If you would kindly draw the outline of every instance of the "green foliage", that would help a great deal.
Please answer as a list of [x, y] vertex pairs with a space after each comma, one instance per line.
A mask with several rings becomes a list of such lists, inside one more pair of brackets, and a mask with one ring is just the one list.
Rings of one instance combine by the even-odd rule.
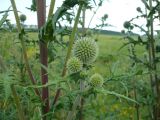
[[3, 23], [7, 21], [8, 13], [10, 8], [9, 7], [7, 11], [5, 11], [5, 13], [1, 19], [0, 22], [0, 29], [1, 27], [3, 24]]
[[32, 4], [31, 4], [30, 8], [26, 8], [34, 12], [37, 11], [36, 0], [32, 0]]
[[[12, 32], [1, 32], [0, 35], [0, 81], [0, 90], [2, 91], [0, 94], [0, 119], [8, 119], [16, 120], [18, 119], [17, 110], [21, 110], [16, 106], [20, 104], [24, 108], [19, 113], [24, 112], [26, 119], [34, 119], [32, 120], [42, 119], [41, 107], [43, 106], [41, 99], [35, 95], [34, 90], [36, 88], [41, 91], [42, 87], [50, 88], [50, 101], [54, 101], [56, 97], [56, 89], [61, 90], [61, 94], [56, 103], [51, 104], [51, 109], [46, 115], [49, 119], [62, 120], [67, 118], [80, 119], [81, 114], [86, 120], [124, 120], [137, 119], [136, 112], [138, 107], [140, 113], [140, 119], [150, 119], [150, 111], [149, 111], [156, 102], [150, 86], [149, 75], [159, 72], [151, 69], [149, 64], [148, 55], [146, 47], [150, 38], [150, 33], [140, 25], [133, 24], [135, 19], [148, 18], [156, 12], [157, 14], [157, 4], [146, 16], [140, 8], [136, 8], [140, 15], [126, 22], [123, 26], [127, 29], [124, 34], [124, 39], [122, 42], [122, 36], [113, 36], [99, 35], [99, 32], [87, 29], [86, 35], [90, 37], [85, 37], [75, 40], [72, 57], [68, 60], [67, 67], [70, 75], [62, 78], [61, 74], [64, 63], [69, 38], [72, 30], [66, 26], [64, 28], [61, 24], [61, 21], [65, 15], [70, 24], [75, 17], [75, 14], [69, 11], [75, 6], [83, 3], [87, 9], [91, 9], [90, 0], [85, 1], [71, 0], [65, 0], [60, 8], [58, 8], [54, 15], [51, 16], [39, 32], [39, 38], [44, 40], [43, 42], [47, 42], [49, 59], [48, 62], [48, 68], [40, 64], [39, 63], [39, 43], [37, 40], [38, 33], [27, 33], [23, 29], [19, 35]], [[37, 85], [32, 85], [29, 80], [29, 76], [26, 72], [26, 67], [24, 63], [22, 48], [18, 39], [19, 38], [24, 38], [24, 40], [30, 66], [34, 74], [37, 81]], [[41, 84], [39, 73], [40, 67], [46, 70], [50, 81], [44, 85]], [[132, 31], [134, 28], [138, 28], [146, 34], [145, 36], [136, 35], [132, 36]], [[101, 17], [102, 24], [98, 26], [100, 28], [108, 25], [107, 20], [108, 16], [107, 14]], [[30, 6], [32, 10], [36, 11], [36, 2], [33, 0], [33, 6]], [[143, 1], [148, 10], [149, 5], [148, 5], [147, 1]], [[13, 84], [16, 90], [16, 92], [10, 89]], [[79, 30], [77, 32], [77, 37], [81, 37]], [[102, 0], [100, 0], [98, 6], [102, 6]], [[17, 103], [16, 99], [19, 99], [20, 102]], [[150, 22], [146, 25], [150, 27]], [[156, 54], [157, 59], [158, 61], [158, 54]], [[17, 93], [17, 97], [15, 97], [15, 93]], [[4, 22], [7, 22], [6, 17]], [[99, 50], [99, 57], [97, 55]], [[156, 20], [156, 14], [154, 17]], [[159, 62], [157, 62], [157, 63], [159, 67]]]

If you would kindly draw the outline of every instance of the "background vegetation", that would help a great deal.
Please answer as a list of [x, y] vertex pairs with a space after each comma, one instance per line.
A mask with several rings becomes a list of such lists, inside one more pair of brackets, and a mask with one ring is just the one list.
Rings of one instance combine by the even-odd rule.
[[[146, 0], [142, 0], [146, 9], [142, 10], [138, 6], [137, 11], [138, 16], [133, 16], [130, 21], [126, 21], [124, 24], [124, 29], [121, 34], [119, 33], [109, 31], [109, 32], [101, 30], [104, 26], [110, 25], [106, 21], [108, 17], [106, 13], [101, 19], [102, 24], [97, 26], [95, 29], [88, 29], [84, 27], [85, 19], [85, 9], [92, 9], [90, 4], [95, 2], [89, 0], [85, 1], [81, 0], [65, 0], [60, 8], [53, 14], [54, 4], [55, 0], [51, 0], [50, 12], [45, 22], [45, 0], [33, 1], [30, 10], [38, 12], [38, 31], [36, 32], [29, 31], [25, 28], [24, 23], [28, 16], [22, 14], [19, 18], [16, 8], [15, 1], [11, 0], [13, 10], [2, 11], [3, 17], [0, 22], [0, 91], [0, 119], [5, 120], [18, 120], [41, 120], [39, 119], [48, 120], [101, 120], [159, 120], [160, 111], [159, 102], [160, 104], [159, 89], [159, 54], [160, 50], [159, 43], [159, 33], [154, 36], [154, 20], [159, 18], [159, 1]], [[71, 75], [66, 67], [68, 60], [73, 57], [72, 52], [72, 48], [74, 49], [75, 42], [84, 38], [89, 38], [94, 41], [95, 41], [99, 49], [99, 53], [97, 58], [93, 63], [89, 64], [83, 63], [83, 69]], [[92, 86], [90, 80], [95, 73], [99, 73], [103, 80], [103, 85], [99, 87]], [[12, 26], [7, 18], [9, 12], [14, 12], [17, 25], [16, 29]], [[142, 19], [140, 18], [146, 19], [146, 27], [134, 23], [134, 19]], [[73, 22], [75, 26], [61, 26], [61, 20], [66, 21], [69, 23]], [[143, 35], [133, 34], [132, 30], [136, 28], [140, 29], [143, 33]], [[78, 8], [77, 13], [74, 13], [74, 17], [68, 10], [73, 10], [74, 6]], [[95, 7], [99, 7], [103, 4], [102, 0], [96, 2], [95, 6]], [[76, 29], [79, 23], [83, 27], [80, 29]], [[5, 23], [8, 27], [2, 27]]]

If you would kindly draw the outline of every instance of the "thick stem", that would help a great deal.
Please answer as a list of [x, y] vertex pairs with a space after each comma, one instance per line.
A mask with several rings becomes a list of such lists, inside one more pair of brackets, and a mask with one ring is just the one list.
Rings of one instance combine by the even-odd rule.
[[[62, 77], [64, 77], [66, 73], [66, 65], [71, 53], [71, 51], [73, 44], [76, 32], [77, 28], [80, 15], [82, 8], [82, 4], [80, 4], [77, 14], [73, 29], [71, 34], [69, 47], [68, 50], [65, 62], [64, 67], [62, 73]], [[55, 97], [52, 106], [53, 104], [53, 108], [54, 106], [58, 100], [59, 97], [61, 92], [61, 91], [60, 87], [59, 89], [57, 89]]]
[[[148, 43], [149, 47], [148, 51], [149, 57], [149, 70], [150, 70], [152, 57], [151, 52], [152, 54], [151, 49], [150, 39], [148, 36]], [[154, 91], [153, 87], [154, 83], [152, 74], [150, 71], [149, 77], [150, 77], [150, 82], [152, 91], [152, 95], [154, 98]], [[151, 111], [150, 114], [150, 118], [153, 120], [154, 118], [154, 105], [152, 105], [152, 110], [149, 111]], [[147, 28], [149, 34], [150, 30], [150, 27], [149, 26]], [[148, 12], [147, 13], [147, 8], [145, 8], [146, 16]], [[146, 20], [147, 23], [148, 19], [148, 17]]]
[[48, 15], [48, 20], [49, 18], [53, 13], [55, 4], [55, 0], [51, 0], [50, 7]]
[[76, 33], [79, 20], [82, 8], [82, 6], [84, 5], [80, 4], [78, 10], [74, 25], [71, 35], [68, 49], [66, 58], [63, 70], [62, 75], [63, 76], [65, 76], [66, 72], [66, 67], [69, 57], [70, 59], [71, 52], [73, 45], [75, 37], [75, 35]]
[[[25, 43], [23, 39], [23, 36], [20, 40], [22, 46], [23, 52], [25, 63], [28, 73], [33, 85], [36, 85], [36, 81], [32, 73], [29, 63], [26, 50]], [[21, 33], [21, 27], [19, 18], [17, 10], [16, 5], [14, 0], [10, 0], [13, 8], [14, 14], [15, 17], [18, 30], [19, 33]], [[34, 89], [36, 94], [40, 97], [41, 97], [39, 90], [36, 88]]]
[[[38, 22], [38, 26], [39, 30], [45, 23], [46, 15], [46, 0], [37, 0], [37, 14]], [[47, 43], [42, 41], [45, 41], [40, 38], [40, 60], [41, 64], [45, 66], [46, 68], [48, 65], [48, 54]], [[42, 90], [42, 99], [44, 103], [43, 104], [42, 110], [42, 114], [45, 115], [45, 114], [49, 112], [49, 92], [48, 87], [43, 87]], [[42, 67], [41, 68], [41, 77], [42, 85], [46, 85], [44, 84], [48, 83], [48, 75], [46, 70]], [[46, 116], [43, 117], [43, 120], [46, 120]]]
[[[159, 120], [160, 118], [160, 109], [159, 105], [160, 103], [159, 99], [160, 101], [159, 92], [159, 82], [157, 76], [156, 69], [157, 71], [157, 66], [155, 60], [155, 44], [154, 35], [153, 31], [154, 33], [153, 24], [153, 15], [151, 15], [149, 19], [150, 19], [150, 36], [151, 36], [149, 40], [149, 45], [150, 57], [151, 57], [150, 59], [151, 71], [155, 71], [152, 73], [151, 72], [152, 76], [153, 79], [152, 80], [153, 84], [152, 84], [154, 95], [156, 99], [156, 104], [154, 108], [154, 118], [155, 120]], [[152, 4], [152, 0], [149, 0], [149, 2], [150, 10], [151, 10], [153, 9]]]
[[[71, 34], [69, 47], [68, 48], [67, 54], [64, 66], [62, 73], [62, 77], [64, 77], [66, 73], [66, 68], [67, 62], [71, 54], [71, 52], [73, 45], [74, 40], [77, 28], [79, 19], [81, 13], [82, 7], [84, 5], [80, 4], [77, 14], [73, 29]], [[61, 91], [60, 87], [56, 92], [56, 93], [53, 103], [53, 107], [55, 105], [58, 100], [59, 97], [61, 92]]]
[[[71, 52], [73, 45], [74, 40], [77, 29], [79, 19], [82, 8], [82, 6], [84, 5], [80, 4], [77, 14], [74, 25], [73, 29], [71, 34], [70, 41], [68, 49], [66, 58], [64, 66], [62, 73], [62, 77], [64, 77], [66, 73], [66, 67], [68, 59], [70, 58]], [[58, 99], [60, 95], [60, 90], [59, 88], [56, 92], [56, 94], [53, 104], [54, 106], [58, 100]]]

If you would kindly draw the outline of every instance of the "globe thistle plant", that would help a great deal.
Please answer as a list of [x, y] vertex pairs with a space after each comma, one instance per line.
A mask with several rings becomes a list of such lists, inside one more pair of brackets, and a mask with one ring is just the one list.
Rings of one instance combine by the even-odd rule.
[[90, 77], [90, 85], [94, 87], [102, 87], [103, 83], [103, 81], [104, 81], [102, 76], [100, 74], [96, 73]]
[[82, 68], [83, 63], [82, 65], [82, 63], [78, 58], [74, 57], [69, 59], [67, 64], [67, 68], [70, 74], [76, 73], [80, 71]]
[[98, 47], [96, 43], [93, 39], [89, 38], [83, 38], [78, 40], [77, 40], [74, 45], [73, 51], [73, 55], [83, 62], [83, 64], [90, 64], [94, 62], [97, 56], [98, 52]]

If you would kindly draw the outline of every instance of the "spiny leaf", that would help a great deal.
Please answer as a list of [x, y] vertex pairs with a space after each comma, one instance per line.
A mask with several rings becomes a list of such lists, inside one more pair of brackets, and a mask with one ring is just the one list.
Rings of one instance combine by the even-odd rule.
[[36, 0], [32, 0], [32, 4], [30, 8], [26, 7], [28, 9], [35, 12], [36, 10], [37, 12]]
[[67, 13], [65, 12], [72, 7], [74, 7], [77, 3], [78, 5], [78, 0], [65, 0], [62, 5], [63, 6], [59, 7], [52, 18], [52, 22], [53, 28], [54, 30], [56, 26], [56, 23], [60, 17], [61, 17], [65, 14], [63, 13]]
[[[3, 24], [7, 19], [8, 15], [8, 12], [7, 10], [0, 21], [0, 28]], [[9, 7], [8, 11], [9, 9], [10, 9]]]
[[147, 9], [150, 10], [150, 8], [146, 0], [141, 0], [144, 4]]
[[130, 98], [121, 94], [117, 93], [113, 91], [104, 90], [100, 89], [102, 90], [99, 89], [95, 90], [99, 93], [101, 93], [105, 95], [110, 94], [108, 95], [113, 95], [117, 97], [122, 98], [126, 100], [130, 101], [134, 103], [139, 104], [138, 102], [133, 99]]
[[156, 6], [151, 9], [148, 15], [148, 18], [152, 16], [153, 16], [153, 13], [154, 15], [156, 11], [160, 4], [159, 1]]

